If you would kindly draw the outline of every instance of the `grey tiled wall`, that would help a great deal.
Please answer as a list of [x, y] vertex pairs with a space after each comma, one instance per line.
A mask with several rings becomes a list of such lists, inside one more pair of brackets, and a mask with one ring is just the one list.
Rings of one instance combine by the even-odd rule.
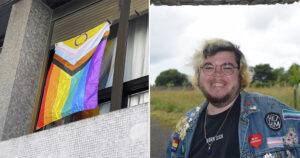
[[133, 107], [112, 112], [101, 115], [91, 118], [75, 122], [32, 134], [0, 142], [0, 157], [4, 157], [8, 158], [13, 157], [56, 157], [54, 158], [63, 157], [81, 157], [122, 158], [130, 157], [131, 158], [136, 157], [141, 158], [146, 157], [150, 157], [150, 142], [149, 107], [149, 103], [145, 104], [139, 105]]

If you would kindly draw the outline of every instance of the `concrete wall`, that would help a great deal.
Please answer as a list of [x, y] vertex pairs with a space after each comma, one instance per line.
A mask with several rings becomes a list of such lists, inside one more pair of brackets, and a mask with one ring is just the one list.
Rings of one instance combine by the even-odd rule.
[[112, 112], [76, 122], [35, 133], [28, 135], [0, 142], [0, 157], [10, 158], [15, 157], [90, 157], [112, 158], [110, 157], [122, 158], [131, 157], [129, 158], [137, 157], [141, 158], [150, 157], [150, 142], [149, 103]]
[[41, 4], [40, 0], [22, 0], [13, 5], [10, 16], [3, 46], [0, 56], [0, 140], [6, 140], [10, 138], [13, 138], [24, 135], [29, 133], [38, 85], [40, 77], [44, 54], [46, 49], [49, 31], [50, 27], [51, 11]]

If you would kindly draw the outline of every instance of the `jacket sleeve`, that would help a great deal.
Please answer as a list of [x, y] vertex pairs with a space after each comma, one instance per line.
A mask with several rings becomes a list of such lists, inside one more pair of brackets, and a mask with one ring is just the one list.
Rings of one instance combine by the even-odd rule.
[[172, 140], [174, 133], [175, 132], [173, 132], [169, 140], [169, 141], [166, 152], [166, 158], [171, 158], [171, 150], [172, 144]]

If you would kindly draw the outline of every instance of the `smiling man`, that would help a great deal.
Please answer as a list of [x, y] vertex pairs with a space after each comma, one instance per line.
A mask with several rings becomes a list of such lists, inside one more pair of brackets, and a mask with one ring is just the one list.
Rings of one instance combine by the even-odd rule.
[[166, 157], [178, 158], [182, 157], [197, 158], [206, 158], [204, 157], [219, 158], [258, 157], [267, 158], [300, 157], [300, 146], [298, 142], [298, 136], [300, 133], [300, 113], [289, 106], [282, 103], [276, 98], [255, 93], [246, 92], [243, 89], [249, 85], [252, 77], [243, 54], [236, 45], [228, 41], [221, 39], [213, 39], [205, 42], [201, 50], [196, 51], [192, 59], [192, 64], [195, 74], [192, 80], [193, 85], [201, 90], [206, 98], [206, 101], [190, 111], [182, 117], [176, 127], [176, 131], [172, 135], [166, 153]]

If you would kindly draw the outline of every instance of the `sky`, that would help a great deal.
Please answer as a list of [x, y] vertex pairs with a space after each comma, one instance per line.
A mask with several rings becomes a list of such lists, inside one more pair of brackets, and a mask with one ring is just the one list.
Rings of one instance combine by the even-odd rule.
[[271, 67], [276, 68], [282, 67], [286, 70], [294, 63], [300, 64], [300, 3], [291, 4], [261, 5], [248, 6], [244, 5], [210, 6], [150, 6], [150, 84], [153, 85], [160, 72], [170, 69], [176, 69], [180, 72], [189, 75], [193, 75], [193, 69], [188, 64], [196, 49], [199, 49], [205, 40], [216, 38], [222, 38], [230, 41], [240, 46], [241, 51], [243, 52], [249, 65], [254, 66], [258, 64], [270, 64]]

